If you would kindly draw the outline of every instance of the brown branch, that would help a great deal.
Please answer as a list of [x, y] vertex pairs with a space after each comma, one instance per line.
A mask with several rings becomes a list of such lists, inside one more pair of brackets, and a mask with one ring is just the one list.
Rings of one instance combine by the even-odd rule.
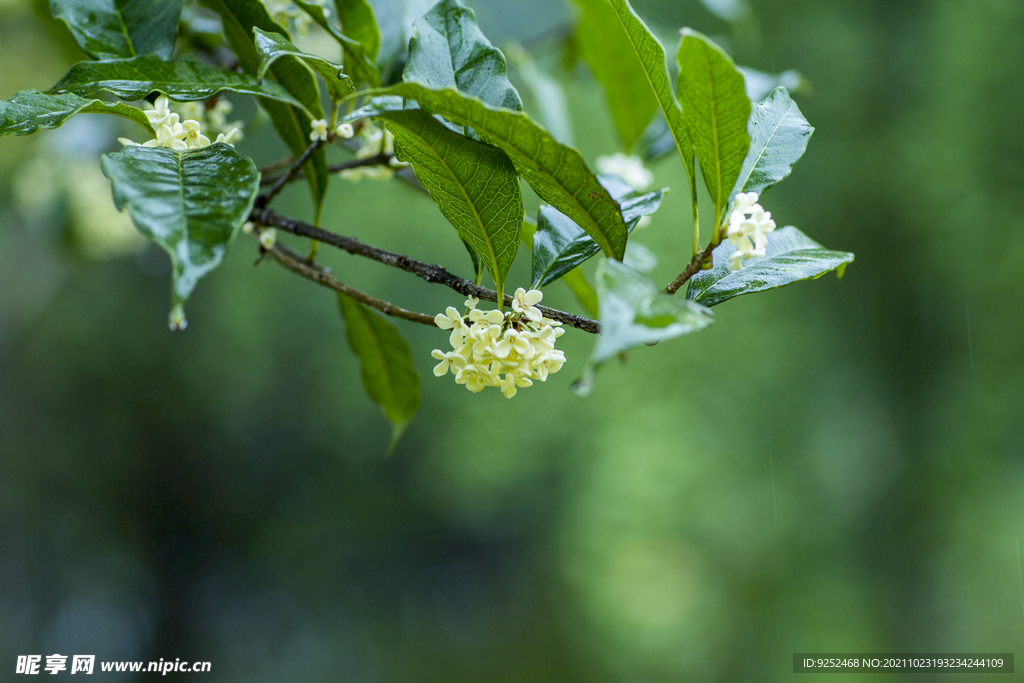
[[307, 262], [304, 257], [283, 245], [277, 244], [268, 250], [262, 249], [264, 254], [290, 271], [337, 292], [346, 294], [352, 298], [387, 315], [413, 322], [436, 327], [433, 316], [403, 309], [388, 302], [378, 299], [338, 281], [329, 271], [314, 263]]
[[[413, 274], [428, 282], [442, 284], [461, 294], [493, 302], [497, 302], [497, 292], [455, 275], [440, 266], [424, 263], [399, 254], [367, 245], [353, 238], [336, 234], [297, 220], [282, 216], [270, 210], [256, 207], [250, 217], [253, 222], [316, 240], [343, 250]], [[546, 317], [584, 331], [596, 334], [600, 331], [599, 322], [555, 309], [538, 306]], [[504, 300], [506, 305], [511, 305], [513, 297], [505, 295]]]
[[713, 250], [717, 245], [712, 242], [701, 252], [693, 256], [693, 257], [682, 273], [667, 286], [664, 291], [668, 294], [675, 294], [680, 288], [684, 284], [703, 268], [703, 264], [709, 259]]
[[286, 173], [279, 177], [279, 178], [267, 192], [256, 199], [256, 207], [266, 207], [273, 199], [283, 188], [287, 184], [293, 180], [297, 175], [302, 166], [322, 147], [324, 141], [320, 140], [314, 141], [292, 165]]

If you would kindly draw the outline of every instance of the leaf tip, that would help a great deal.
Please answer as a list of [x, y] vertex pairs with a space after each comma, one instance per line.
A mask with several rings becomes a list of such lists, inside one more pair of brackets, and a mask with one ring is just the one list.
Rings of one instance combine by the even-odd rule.
[[168, 322], [170, 330], [175, 331], [182, 331], [186, 329], [188, 325], [188, 322], [184, 314], [183, 307], [181, 304], [176, 304], [171, 311], [168, 318]]
[[392, 436], [384, 454], [388, 458], [392, 457], [403, 434], [408, 424], [408, 420], [401, 422], [396, 422], [392, 423]]

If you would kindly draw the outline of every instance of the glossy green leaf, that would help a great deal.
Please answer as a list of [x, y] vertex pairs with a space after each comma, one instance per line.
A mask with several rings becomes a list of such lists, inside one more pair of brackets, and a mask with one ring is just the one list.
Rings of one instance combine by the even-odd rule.
[[743, 76], [736, 69], [731, 58], [705, 36], [685, 28], [678, 55], [680, 71], [677, 89], [685, 111], [687, 128], [700, 164], [705, 183], [715, 207], [716, 221], [720, 219], [728, 202], [729, 196], [750, 146], [750, 140], [746, 130], [751, 106], [746, 94]]
[[854, 260], [854, 254], [827, 249], [791, 226], [769, 232], [765, 256], [747, 261], [736, 272], [729, 268], [729, 256], [735, 250], [727, 240], [713, 251], [714, 267], [697, 273], [689, 282], [686, 298], [710, 307], [737, 296], [784, 286], [798, 281], [816, 278], [830, 271], [844, 266]]
[[[311, 120], [324, 118], [316, 77], [300, 59], [289, 56], [277, 60], [270, 69], [271, 76], [302, 106], [289, 105], [265, 98], [259, 101], [270, 117], [275, 129], [294, 157], [300, 157], [310, 145]], [[259, 71], [260, 56], [255, 47], [252, 29], [257, 28], [279, 34], [290, 40], [290, 34], [270, 16], [265, 6], [257, 0], [199, 0], [201, 4], [218, 13], [222, 20], [225, 36], [238, 59], [239, 64], [246, 73], [254, 75]], [[303, 167], [303, 174], [312, 194], [318, 218], [329, 180], [325, 151], [321, 149], [317, 151]]]
[[278, 101], [299, 104], [289, 93], [276, 83], [266, 82], [261, 85], [254, 76], [215, 69], [189, 57], [164, 62], [152, 54], [128, 59], [79, 62], [73, 66], [50, 91], [55, 94], [72, 93], [86, 97], [105, 91], [125, 100], [139, 100], [154, 92], [161, 92], [176, 101], [205, 101], [222, 90], [274, 99]]
[[254, 37], [257, 50], [261, 56], [261, 62], [256, 76], [262, 81], [270, 66], [282, 57], [295, 57], [302, 60], [324, 79], [329, 91], [332, 101], [336, 102], [356, 90], [351, 78], [344, 74], [342, 66], [308, 53], [303, 52], [280, 34], [264, 31], [256, 26], [254, 30]]
[[9, 101], [0, 101], [0, 135], [25, 135], [33, 133], [41, 128], [48, 129], [57, 128], [75, 115], [81, 113], [106, 113], [129, 119], [143, 126], [151, 135], [155, 132], [142, 109], [120, 102], [108, 102], [92, 99], [86, 99], [70, 93], [59, 95], [49, 95], [33, 90], [26, 90], [16, 93]]
[[694, 302], [666, 294], [646, 276], [620, 262], [605, 260], [598, 266], [597, 285], [601, 331], [589, 361], [590, 365], [597, 366], [631, 348], [655, 343], [701, 330], [713, 322], [713, 316], [710, 310]]
[[[551, 206], [542, 206], [539, 214], [538, 227], [533, 239], [532, 276], [532, 288], [540, 288], [557, 280], [600, 252], [600, 246], [574, 222]], [[631, 232], [642, 216], [649, 215], [658, 209], [665, 193], [665, 189], [645, 194], [638, 193], [616, 176], [601, 175], [600, 180], [615, 200], [620, 203], [623, 218], [627, 224], [627, 229]]]
[[[403, 75], [404, 82], [415, 82], [434, 89], [451, 87], [468, 96], [476, 97], [492, 107], [521, 110], [522, 104], [518, 93], [508, 80], [504, 55], [486, 39], [477, 26], [474, 12], [454, 0], [441, 0], [426, 14], [413, 24], [413, 35], [409, 44], [409, 52]], [[458, 132], [475, 137], [472, 131], [456, 126]]]
[[344, 294], [339, 294], [340, 311], [345, 322], [347, 335], [350, 346], [361, 363], [361, 374], [364, 387], [370, 398], [380, 406], [393, 428], [393, 434], [389, 451], [393, 449], [407, 425], [421, 404], [420, 380], [413, 364], [410, 346], [397, 330], [382, 316]]
[[762, 193], [789, 175], [794, 165], [804, 153], [813, 130], [790, 97], [785, 88], [780, 87], [762, 102], [755, 104], [752, 108], [747, 128], [750, 139], [750, 147], [729, 199], [739, 192], [753, 192]]
[[103, 156], [101, 162], [103, 172], [112, 182], [114, 203], [119, 210], [127, 209], [135, 225], [143, 235], [160, 246], [170, 255], [172, 263], [172, 329], [182, 329], [186, 324], [181, 308], [199, 280], [220, 264], [238, 229], [247, 218], [259, 189], [260, 175], [252, 161], [225, 144], [216, 143], [206, 148], [181, 152], [157, 147], [128, 146], [118, 153]]
[[[303, 0], [291, 0], [299, 7], [309, 15], [314, 22], [330, 34], [339, 44], [343, 51], [346, 70], [358, 84], [365, 83], [372, 87], [380, 87], [380, 75], [373, 57], [369, 53], [369, 49], [358, 41], [346, 35], [329, 21], [322, 6]], [[358, 4], [363, 1], [348, 3], [343, 0], [338, 0], [339, 4]], [[372, 20], [372, 10], [370, 10], [370, 20]]]
[[372, 6], [365, 0], [334, 0], [336, 11], [344, 34], [361, 45], [366, 55], [371, 61], [376, 59], [380, 48], [381, 37]]
[[693, 147], [685, 121], [682, 107], [673, 92], [669, 74], [665, 49], [654, 34], [632, 8], [627, 0], [610, 0], [622, 30], [626, 36], [632, 49], [632, 57], [638, 61], [667, 124], [668, 131], [680, 155], [692, 184], [696, 179]]
[[184, 0], [50, 0], [50, 10], [52, 15], [66, 24], [76, 41], [85, 52], [96, 59], [109, 59], [126, 58], [152, 53], [163, 59], [169, 59], [173, 53]]
[[651, 121], [659, 105], [648, 79], [647, 66], [636, 58], [635, 46], [630, 35], [624, 32], [617, 12], [607, 0], [573, 0], [581, 13], [575, 34], [581, 54], [605, 92], [605, 99], [623, 146], [627, 150], [631, 149]]
[[470, 257], [474, 276], [473, 282], [479, 285], [482, 281], [484, 266], [479, 256], [472, 246], [464, 240], [462, 240], [463, 244], [467, 251]]
[[[587, 315], [596, 318], [598, 313], [596, 292], [581, 269], [577, 267], [564, 274], [560, 279], [571, 291]], [[536, 224], [529, 218], [525, 218], [521, 230], [521, 242], [533, 252], [534, 237], [537, 229]]]
[[423, 110], [387, 112], [383, 116], [395, 136], [395, 152], [400, 160], [411, 164], [417, 178], [458, 233], [459, 237], [473, 248], [491, 275], [499, 292], [503, 291], [505, 277], [517, 253], [524, 212], [519, 182], [515, 169], [508, 157], [498, 148], [471, 140], [451, 131]]
[[415, 100], [425, 109], [457, 124], [472, 127], [484, 141], [500, 148], [510, 157], [518, 173], [524, 177], [538, 195], [571, 218], [596, 240], [606, 254], [621, 259], [625, 248], [627, 230], [617, 204], [587, 167], [578, 151], [557, 142], [543, 129], [522, 112], [494, 108], [450, 88], [435, 90], [410, 81], [366, 94], [372, 95], [395, 95]]

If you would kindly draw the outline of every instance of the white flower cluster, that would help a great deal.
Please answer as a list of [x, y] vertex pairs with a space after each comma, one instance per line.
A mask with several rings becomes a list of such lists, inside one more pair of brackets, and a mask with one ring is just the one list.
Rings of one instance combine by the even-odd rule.
[[245, 124], [241, 120], [228, 122], [227, 117], [233, 110], [233, 104], [227, 99], [219, 98], [214, 106], [208, 107], [201, 102], [172, 103], [171, 108], [173, 112], [178, 113], [181, 120], [197, 120], [204, 129], [214, 134], [229, 133], [236, 129], [234, 141], [238, 143], [242, 138], [242, 129]]
[[[393, 135], [391, 132], [368, 123], [362, 127], [360, 134], [360, 146], [356, 153], [356, 159], [365, 159], [373, 157], [379, 154], [394, 155]], [[348, 181], [360, 181], [363, 177], [375, 180], [388, 180], [392, 178], [396, 169], [403, 168], [408, 164], [401, 163], [393, 155], [387, 165], [382, 164], [345, 169], [341, 171], [340, 176]], [[341, 127], [348, 124], [343, 124], [337, 128], [336, 134], [343, 137]], [[351, 126], [347, 132], [351, 138]]]
[[[198, 120], [192, 119], [181, 121], [179, 114], [171, 111], [169, 107], [169, 99], [162, 94], [156, 100], [154, 109], [144, 112], [156, 131], [156, 137], [140, 145], [147, 147], [163, 147], [179, 150], [204, 148], [211, 144], [210, 140], [202, 131], [202, 125]], [[226, 134], [221, 132], [214, 141], [231, 145], [240, 137], [240, 131], [236, 127]], [[119, 138], [119, 142], [126, 146], [139, 144], [127, 138]]]
[[544, 317], [537, 305], [542, 299], [541, 291], [518, 288], [515, 294], [510, 311], [504, 312], [497, 310], [483, 311], [476, 308], [479, 299], [472, 297], [466, 300], [467, 314], [463, 317], [453, 306], [435, 317], [435, 323], [440, 329], [451, 330], [449, 341], [454, 350], [445, 352], [435, 348], [431, 355], [440, 362], [434, 369], [434, 375], [440, 377], [451, 371], [457, 382], [476, 394], [489, 386], [498, 387], [507, 398], [512, 398], [519, 388], [531, 386], [533, 380], [545, 381], [549, 375], [560, 370], [565, 361], [563, 352], [554, 348], [555, 340], [564, 333], [560, 323]]
[[[316, 119], [311, 122], [311, 128], [310, 139], [312, 142], [321, 141], [327, 142], [329, 137], [328, 130], [328, 124], [326, 119]], [[343, 139], [351, 139], [354, 135], [354, 131], [352, 125], [348, 123], [342, 123], [335, 128], [334, 135]]]
[[742, 261], [750, 258], [764, 256], [768, 239], [767, 235], [777, 227], [769, 212], [765, 211], [758, 201], [758, 194], [754, 192], [737, 194], [734, 199], [731, 211], [728, 218], [727, 237], [736, 250], [730, 256], [730, 268], [737, 271], [742, 265]]

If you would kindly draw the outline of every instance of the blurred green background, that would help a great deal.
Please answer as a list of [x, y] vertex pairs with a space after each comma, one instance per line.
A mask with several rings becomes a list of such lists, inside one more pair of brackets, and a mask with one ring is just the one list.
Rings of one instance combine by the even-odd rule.
[[[402, 322], [423, 380], [424, 405], [391, 459], [382, 457], [390, 432], [378, 409], [365, 397], [332, 294], [267, 262], [254, 269], [255, 243], [245, 237], [191, 299], [187, 332], [167, 331], [168, 269], [163, 253], [140, 245], [113, 208], [96, 156], [117, 149], [113, 123], [84, 115], [60, 130], [0, 142], [0, 680], [11, 680], [17, 654], [95, 654], [99, 660], [208, 659], [208, 681], [496, 682], [789, 681], [793, 652], [1021, 652], [1024, 612], [1018, 541], [1024, 533], [1024, 91], [1024, 4], [1016, 0], [753, 0], [753, 12], [727, 21], [696, 1], [635, 1], [638, 11], [667, 35], [687, 24], [716, 38], [741, 64], [768, 72], [798, 69], [813, 87], [797, 101], [816, 131], [794, 175], [762, 200], [780, 225], [793, 224], [828, 247], [857, 252], [847, 273], [725, 303], [709, 331], [631, 353], [627, 363], [606, 366], [588, 399], [569, 391], [594, 339], [573, 330], [561, 339], [569, 361], [561, 373], [507, 401], [496, 390], [477, 395], [431, 374], [430, 349], [445, 345], [445, 334]], [[429, 199], [401, 183], [333, 181], [324, 226], [466, 274], [466, 252]], [[616, 145], [600, 90], [580, 65], [566, 67], [558, 41], [571, 12], [557, 2], [474, 0], [482, 28], [493, 41], [523, 40], [568, 93], [576, 143], [590, 163]], [[79, 56], [65, 29], [47, 17], [44, 2], [0, 0], [0, 98], [54, 83]], [[685, 176], [677, 159], [654, 163], [657, 184], [672, 190], [652, 224], [635, 236], [659, 255], [654, 280], [669, 281], [688, 259], [689, 211]], [[322, 247], [319, 253], [343, 280], [408, 308], [435, 313], [460, 299], [450, 291]], [[239, 148], [262, 164], [283, 156], [266, 130], [253, 129]], [[282, 210], [309, 220], [308, 194], [296, 186], [283, 195]], [[565, 287], [554, 285], [544, 302], [577, 311]], [[960, 680], [957, 676], [879, 674], [866, 680]], [[509, 283], [528, 283], [525, 254]]]

